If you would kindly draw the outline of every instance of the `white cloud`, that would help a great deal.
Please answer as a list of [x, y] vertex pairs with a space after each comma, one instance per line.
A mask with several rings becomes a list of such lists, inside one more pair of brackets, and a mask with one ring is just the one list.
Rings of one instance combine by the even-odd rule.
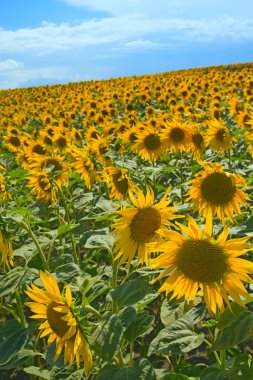
[[[20, 67], [24, 65], [20, 65], [8, 72], [0, 72], [0, 88], [3, 89], [15, 88], [20, 87], [29, 83], [36, 80], [52, 82], [60, 81], [64, 82], [66, 79], [71, 77], [69, 71], [64, 68], [60, 67], [39, 67], [35, 68], [25, 67]], [[1, 67], [1, 62], [0, 63], [0, 69]]]
[[11, 71], [23, 66], [23, 62], [20, 62], [13, 59], [7, 59], [3, 61], [0, 61], [0, 72], [3, 71]]
[[[113, 48], [126, 45], [134, 41], [149, 41], [146, 45], [147, 49], [152, 48], [159, 37], [159, 43], [164, 44], [175, 44], [181, 42], [216, 41], [221, 39], [230, 40], [253, 40], [253, 19], [247, 18], [244, 19], [228, 16], [217, 18], [211, 20], [203, 19], [198, 20], [170, 18], [166, 19], [153, 18], [137, 14], [117, 17], [106, 18], [101, 20], [91, 20], [75, 25], [71, 25], [66, 23], [58, 25], [46, 23], [39, 27], [35, 28], [24, 28], [16, 30], [8, 30], [0, 29], [0, 53], [6, 52], [10, 53], [17, 52], [23, 53], [29, 51], [33, 54], [39, 55], [59, 51], [64, 51], [70, 49], [84, 48], [93, 46], [113, 44]], [[143, 48], [145, 44], [142, 43]]]
[[249, 0], [168, 0], [90, 0], [59, 0], [69, 5], [77, 7], [81, 7], [97, 11], [104, 11], [112, 15], [123, 15], [127, 14], [138, 13], [155, 16], [168, 17], [180, 17], [183, 15], [192, 15], [192, 17], [210, 17], [228, 14], [232, 15], [245, 16], [245, 17], [253, 12], [253, 2]]

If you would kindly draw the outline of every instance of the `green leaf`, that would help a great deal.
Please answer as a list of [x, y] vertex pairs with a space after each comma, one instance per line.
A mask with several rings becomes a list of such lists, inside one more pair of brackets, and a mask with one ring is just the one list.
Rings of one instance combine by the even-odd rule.
[[112, 291], [111, 290], [110, 294], [113, 300], [117, 302], [120, 308], [132, 305], [143, 299], [147, 294], [151, 292], [151, 288], [149, 284], [146, 279], [142, 278], [134, 278], [119, 286]]
[[117, 315], [112, 314], [107, 317], [109, 318], [100, 323], [96, 329], [94, 337], [94, 349], [97, 354], [104, 360], [108, 362], [112, 362], [115, 356], [118, 352], [123, 338], [123, 327], [121, 321]]
[[252, 380], [253, 378], [253, 363], [252, 356], [246, 352], [235, 357], [235, 360], [233, 364], [232, 368], [229, 369], [229, 380], [236, 380], [240, 379], [247, 380]]
[[26, 348], [22, 348], [12, 357], [11, 361], [6, 364], [1, 366], [0, 368], [4, 370], [7, 370], [19, 367], [21, 365], [28, 360], [34, 357], [35, 356], [39, 355], [39, 353], [32, 350], [24, 349]]
[[[207, 367], [202, 373], [200, 377], [200, 380], [230, 380], [228, 373], [228, 371], [213, 367]], [[240, 379], [243, 380], [247, 380], [245, 379]]]
[[113, 380], [114, 378], [114, 377], [119, 370], [119, 368], [115, 365], [111, 364], [107, 364], [102, 368], [97, 377], [97, 380]]
[[223, 329], [233, 322], [235, 318], [236, 317], [240, 314], [244, 313], [246, 311], [245, 307], [241, 306], [238, 304], [234, 302], [230, 304], [231, 310], [227, 307], [220, 317], [217, 326], [217, 328], [221, 330]]
[[181, 325], [181, 329], [176, 331], [171, 331], [171, 328], [166, 328], [160, 331], [156, 337], [151, 343], [149, 349], [149, 355], [157, 352], [162, 353], [167, 355], [171, 353], [180, 355], [188, 352], [200, 346], [204, 339], [204, 334], [199, 335], [189, 329], [182, 326]]
[[237, 316], [235, 316], [234, 320], [226, 327], [218, 333], [217, 337], [212, 347], [213, 350], [221, 350], [230, 348], [246, 340], [253, 336], [253, 313], [249, 311], [245, 311]]
[[184, 311], [184, 302], [179, 303], [174, 301], [175, 302], [169, 302], [166, 298], [161, 305], [160, 317], [162, 322], [165, 326], [169, 326], [170, 325], [183, 315]]
[[18, 267], [11, 270], [6, 274], [2, 275], [0, 278], [0, 296], [3, 296], [9, 294], [13, 292], [19, 287], [25, 283], [29, 280], [29, 282], [33, 280], [37, 275], [37, 271], [36, 270], [31, 268], [26, 268]]
[[148, 331], [148, 330], [154, 321], [154, 316], [152, 316], [145, 312], [138, 314], [135, 313], [134, 317], [129, 324], [126, 329], [124, 333], [124, 337], [130, 342], [134, 342], [135, 341], [137, 337], [145, 335]]
[[101, 370], [97, 376], [97, 380], [140, 380], [139, 373], [138, 369], [134, 368], [127, 368], [129, 367], [119, 369], [119, 368], [114, 365], [105, 365]]
[[22, 329], [20, 325], [14, 320], [11, 320], [4, 323], [0, 328], [0, 353], [1, 351], [0, 360], [0, 367], [11, 363], [12, 358], [18, 353], [25, 344], [27, 340], [28, 336], [28, 329]]
[[108, 235], [91, 235], [87, 240], [84, 246], [86, 248], [104, 248], [110, 251], [112, 251], [112, 248], [114, 244], [114, 240], [115, 240], [112, 236]]
[[43, 379], [50, 380], [51, 380], [50, 370], [42, 369], [38, 367], [32, 366], [31, 366], [29, 367], [24, 368], [24, 372], [28, 373], [29, 374], [37, 376]]
[[145, 358], [142, 358], [136, 362], [135, 367], [136, 368], [138, 369], [140, 375], [139, 380], [157, 380], [157, 378], [154, 370], [151, 363]]

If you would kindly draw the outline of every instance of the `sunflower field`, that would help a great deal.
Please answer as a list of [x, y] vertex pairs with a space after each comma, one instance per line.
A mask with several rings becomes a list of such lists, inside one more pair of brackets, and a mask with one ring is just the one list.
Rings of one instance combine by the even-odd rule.
[[253, 380], [253, 212], [253, 63], [243, 64], [193, 69], [158, 74], [0, 91], [0, 319], [0, 379], [93, 380]]

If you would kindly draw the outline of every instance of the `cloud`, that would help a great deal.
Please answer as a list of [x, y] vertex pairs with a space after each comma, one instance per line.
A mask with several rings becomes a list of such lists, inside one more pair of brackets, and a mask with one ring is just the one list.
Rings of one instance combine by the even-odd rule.
[[192, 17], [212, 17], [222, 15], [231, 15], [246, 16], [253, 13], [253, 3], [248, 0], [227, 0], [157, 0], [156, 1], [150, 0], [59, 0], [71, 6], [106, 12], [111, 15], [121, 15], [137, 13], [155, 16], [168, 17], [180, 17], [188, 15], [192, 15]]
[[20, 62], [13, 59], [7, 59], [3, 61], [0, 61], [0, 74], [3, 71], [11, 71], [23, 66], [23, 62]]
[[253, 19], [247, 18], [239, 18], [228, 16], [216, 18], [211, 20], [203, 19], [198, 20], [170, 18], [166, 19], [153, 18], [137, 14], [106, 18], [100, 20], [89, 20], [76, 25], [71, 25], [67, 23], [57, 24], [45, 23], [37, 28], [25, 28], [14, 30], [8, 30], [0, 29], [0, 53], [6, 52], [10, 53], [17, 52], [23, 53], [28, 51], [35, 55], [44, 54], [57, 51], [65, 51], [71, 49], [93, 47], [112, 44], [114, 48], [125, 46], [129, 48], [128, 44], [132, 41], [151, 41], [146, 44], [146, 48], [153, 48], [159, 37], [159, 43], [166, 44], [172, 44], [184, 42], [218, 41], [222, 39], [235, 41], [242, 40], [253, 40]]
[[64, 68], [60, 67], [39, 67], [35, 68], [29, 67], [23, 67], [23, 64], [18, 65], [7, 72], [5, 69], [1, 70], [1, 63], [8, 61], [16, 62], [13, 60], [7, 60], [0, 63], [0, 88], [3, 89], [15, 88], [28, 85], [31, 83], [39, 82], [36, 84], [42, 83], [46, 84], [60, 82], [65, 82], [70, 79], [69, 71]]

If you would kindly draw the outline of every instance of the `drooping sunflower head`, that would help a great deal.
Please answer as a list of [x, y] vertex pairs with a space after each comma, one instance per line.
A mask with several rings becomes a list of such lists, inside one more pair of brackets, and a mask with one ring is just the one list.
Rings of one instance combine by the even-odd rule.
[[4, 176], [0, 173], [0, 199], [2, 202], [6, 202], [11, 199], [12, 199], [12, 197], [8, 190], [8, 188], [7, 188]]
[[133, 191], [135, 189], [135, 185], [134, 184], [130, 179], [127, 174], [127, 169], [123, 168], [110, 167], [106, 167], [103, 172], [103, 175], [104, 181], [108, 182], [108, 183], [110, 190], [110, 194], [112, 198], [121, 199], [128, 199], [129, 197], [129, 191]]
[[224, 171], [221, 164], [209, 163], [201, 163], [205, 168], [196, 175], [194, 180], [189, 181], [192, 185], [187, 194], [189, 196], [188, 200], [193, 202], [199, 211], [199, 214], [203, 214], [205, 218], [211, 222], [215, 215], [217, 214], [218, 218], [224, 223], [226, 216], [233, 224], [234, 220], [233, 213], [240, 214], [240, 205], [247, 205], [248, 196], [239, 188], [247, 186], [244, 180], [239, 174], [228, 173]]
[[208, 309], [214, 313], [219, 309], [223, 312], [224, 306], [224, 300], [229, 307], [230, 305], [229, 296], [236, 302], [243, 306], [242, 298], [250, 298], [242, 283], [244, 281], [252, 283], [251, 278], [245, 273], [253, 273], [253, 263], [237, 257], [252, 249], [247, 243], [249, 237], [227, 240], [228, 235], [228, 231], [226, 227], [215, 241], [211, 234], [210, 226], [206, 225], [203, 232], [192, 217], [188, 217], [188, 226], [177, 223], [184, 235], [176, 231], [171, 231], [167, 230], [165, 237], [167, 241], [160, 243], [147, 244], [151, 253], [160, 253], [160, 255], [150, 261], [150, 266], [155, 269], [159, 268], [163, 269], [160, 275], [153, 282], [168, 275], [165, 281], [158, 291], [164, 291], [168, 294], [171, 293], [171, 298], [182, 298], [193, 300], [196, 295], [202, 295], [207, 305]]
[[44, 323], [41, 324], [39, 328], [41, 330], [40, 339], [48, 335], [48, 344], [56, 343], [56, 350], [54, 358], [54, 361], [56, 361], [64, 348], [64, 366], [68, 363], [70, 368], [76, 359], [77, 368], [80, 368], [80, 357], [84, 363], [84, 372], [87, 377], [93, 364], [91, 352], [83, 330], [80, 325], [75, 313], [73, 304], [71, 291], [68, 285], [67, 285], [63, 294], [61, 294], [57, 283], [51, 273], [47, 272], [40, 272], [40, 278], [45, 290], [39, 288], [33, 284], [28, 289], [27, 294], [32, 301], [24, 303], [31, 309], [31, 311], [35, 314], [30, 317], [36, 319], [45, 319]]
[[57, 188], [55, 184], [53, 182], [48, 175], [47, 171], [44, 169], [40, 171], [35, 170], [31, 170], [28, 176], [29, 183], [26, 185], [31, 188], [31, 192], [35, 194], [38, 200], [39, 200], [44, 203], [48, 203], [55, 204], [57, 199]]
[[169, 188], [165, 193], [162, 198], [158, 203], [154, 203], [154, 194], [151, 188], [148, 187], [145, 196], [140, 189], [136, 188], [133, 192], [129, 191], [129, 195], [132, 205], [116, 212], [121, 216], [113, 225], [114, 229], [113, 234], [118, 234], [115, 244], [114, 252], [116, 253], [115, 259], [120, 258], [120, 263], [127, 261], [127, 266], [129, 267], [137, 252], [137, 262], [138, 264], [148, 263], [149, 259], [147, 248], [147, 243], [154, 241], [159, 241], [164, 232], [171, 223], [172, 220], [179, 216], [174, 214], [176, 211], [174, 207], [169, 205], [172, 201], [167, 199]]
[[9, 267], [14, 265], [13, 258], [14, 260], [14, 254], [11, 241], [8, 237], [6, 237], [4, 232], [0, 227], [0, 261], [3, 266], [9, 268]]

